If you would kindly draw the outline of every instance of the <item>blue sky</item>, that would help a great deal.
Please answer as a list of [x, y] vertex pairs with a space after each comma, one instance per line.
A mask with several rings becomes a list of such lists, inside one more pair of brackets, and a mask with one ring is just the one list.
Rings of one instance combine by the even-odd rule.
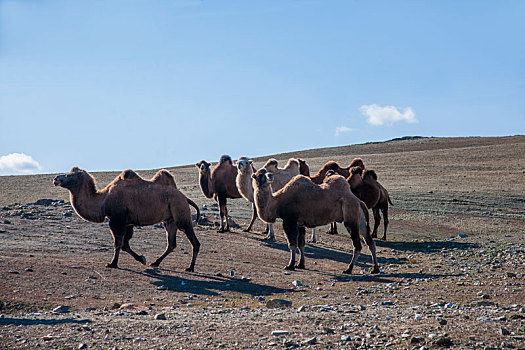
[[221, 154], [257, 156], [288, 151], [385, 140], [406, 135], [437, 136], [496, 136], [525, 134], [525, 1], [184, 1], [68, 1], [0, 0], [0, 175], [63, 172], [76, 165], [88, 170], [148, 169], [195, 163], [202, 159], [217, 161]]

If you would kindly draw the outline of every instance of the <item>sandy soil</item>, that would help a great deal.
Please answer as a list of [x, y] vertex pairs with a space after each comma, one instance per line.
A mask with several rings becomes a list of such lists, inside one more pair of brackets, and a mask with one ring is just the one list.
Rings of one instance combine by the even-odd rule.
[[[281, 226], [277, 224], [276, 243], [263, 241], [263, 223], [258, 220], [253, 233], [243, 233], [251, 214], [251, 206], [242, 199], [230, 200], [229, 209], [234, 224], [232, 233], [217, 234], [218, 208], [203, 196], [197, 183], [197, 169], [193, 166], [170, 168], [179, 188], [202, 207], [206, 220], [196, 231], [202, 246], [194, 273], [183, 272], [191, 257], [190, 246], [184, 235], [180, 233], [177, 249], [156, 269], [141, 265], [125, 253], [121, 254], [119, 270], [104, 268], [112, 256], [112, 240], [107, 224], [88, 223], [79, 218], [71, 208], [67, 191], [51, 184], [55, 175], [3, 176], [0, 180], [0, 348], [184, 348], [365, 348], [418, 349], [447, 347], [458, 348], [525, 348], [525, 136], [499, 138], [426, 138], [305, 151], [274, 156], [283, 164], [291, 156], [305, 158], [314, 172], [329, 159], [347, 164], [356, 156], [362, 157], [368, 167], [376, 170], [380, 181], [389, 191], [394, 204], [390, 209], [388, 241], [376, 241], [382, 274], [370, 276], [371, 261], [368, 250], [364, 249], [352, 276], [341, 274], [351, 259], [352, 243], [341, 224], [338, 235], [326, 235], [327, 227], [321, 227], [317, 243], [307, 243], [306, 271], [283, 271], [289, 256]], [[160, 225], [136, 229], [131, 245], [151, 262], [163, 252], [166, 236]], [[92, 173], [103, 187], [119, 173]], [[138, 171], [143, 177], [150, 177], [155, 171]], [[255, 160], [255, 166], [261, 166], [267, 158]], [[38, 199], [52, 199], [36, 204]]]

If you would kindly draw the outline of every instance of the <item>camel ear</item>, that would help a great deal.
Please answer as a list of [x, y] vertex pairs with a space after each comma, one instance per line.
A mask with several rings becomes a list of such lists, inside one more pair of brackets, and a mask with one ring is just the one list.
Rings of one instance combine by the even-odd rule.
[[248, 160], [249, 164], [253, 164], [253, 160], [250, 159]]
[[255, 174], [254, 173], [251, 177], [254, 179], [256, 179], [257, 178]]

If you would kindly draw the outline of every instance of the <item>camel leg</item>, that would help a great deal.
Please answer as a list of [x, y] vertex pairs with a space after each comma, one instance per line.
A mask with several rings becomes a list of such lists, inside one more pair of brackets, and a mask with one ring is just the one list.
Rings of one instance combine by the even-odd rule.
[[243, 232], [249, 232], [251, 230], [252, 226], [255, 221], [257, 217], [257, 212], [255, 203], [252, 203], [253, 210], [252, 215], [251, 221], [249, 225]]
[[337, 226], [336, 222], [332, 222], [330, 225], [330, 228], [328, 232], [326, 233], [331, 234], [337, 234]]
[[365, 241], [368, 246], [372, 256], [373, 264], [373, 268], [371, 271], [372, 274], [376, 274], [380, 272], [376, 254], [376, 248], [375, 243], [373, 239], [369, 233], [369, 231], [366, 231], [364, 235]]
[[287, 238], [288, 244], [290, 251], [290, 259], [289, 264], [284, 268], [287, 270], [295, 270], [296, 250], [298, 246], [298, 236], [299, 234], [297, 224], [296, 222], [287, 220], [283, 220], [283, 228], [285, 232]]
[[113, 236], [114, 242], [114, 254], [111, 263], [106, 265], [106, 267], [111, 268], [117, 268], [118, 266], [119, 253], [123, 245], [124, 238], [126, 234], [126, 229], [125, 225], [110, 219], [109, 225]]
[[200, 249], [200, 243], [197, 238], [192, 225], [190, 221], [189, 226], [186, 226], [186, 228], [181, 228], [190, 242], [192, 246], [192, 259], [190, 264], [188, 268], [185, 269], [185, 271], [192, 272], [194, 271], [195, 262]]
[[144, 255], [139, 255], [132, 250], [129, 244], [129, 242], [133, 235], [133, 227], [134, 226], [130, 225], [126, 227], [126, 234], [124, 238], [122, 249], [124, 251], [129, 253], [134, 259], [138, 261], [144, 265], [146, 264], [146, 259]]
[[227, 202], [226, 195], [222, 193], [218, 195], [219, 208], [220, 212], [221, 225], [219, 230], [217, 231], [220, 233], [227, 232], [231, 231], [230, 230], [228, 219], [228, 211], [226, 205]]
[[312, 231], [312, 236], [311, 241], [312, 243], [316, 243], [316, 228], [313, 228]]
[[167, 244], [166, 248], [163, 254], [154, 262], [150, 266], [154, 267], [158, 267], [164, 258], [172, 252], [176, 247], [176, 239], [177, 225], [173, 219], [169, 219], [163, 223], [166, 232]]
[[347, 269], [342, 273], [351, 274], [356, 261], [362, 249], [359, 233], [359, 226], [354, 222], [349, 222], [345, 220], [344, 224], [349, 233], [350, 233], [353, 244], [354, 249], [353, 250], [353, 255], [350, 263]]
[[382, 240], [386, 241], [387, 233], [387, 229], [389, 221], [388, 218], [388, 206], [385, 206], [382, 210], [383, 215], [384, 229], [384, 234], [382, 238]]
[[374, 227], [372, 235], [373, 238], [377, 238], [377, 231], [380, 224], [381, 218], [379, 210], [379, 209], [377, 206], [373, 208], [372, 209], [374, 217]]
[[295, 268], [301, 269], [305, 269], [305, 258], [304, 254], [305, 244], [305, 236], [306, 232], [305, 227], [299, 227], [298, 230], [298, 247], [301, 255], [299, 260], [299, 264]]
[[270, 242], [275, 242], [275, 237], [274, 233], [273, 224], [267, 224], [267, 237], [266, 235], [265, 240], [272, 241]]

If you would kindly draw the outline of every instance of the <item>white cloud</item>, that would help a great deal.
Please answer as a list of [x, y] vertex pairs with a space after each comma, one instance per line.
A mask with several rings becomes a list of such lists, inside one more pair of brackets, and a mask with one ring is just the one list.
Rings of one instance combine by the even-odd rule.
[[30, 156], [23, 153], [14, 153], [4, 156], [0, 156], [0, 170], [7, 170], [25, 174], [32, 173], [41, 169], [41, 165]]
[[418, 122], [413, 111], [411, 107], [403, 108], [403, 109], [393, 106], [380, 106], [376, 104], [371, 105], [364, 105], [360, 107], [361, 113], [367, 117], [367, 122], [373, 125], [377, 126], [387, 124], [391, 125], [392, 124], [399, 121], [404, 121], [408, 123], [414, 123]]
[[338, 126], [340, 127], [336, 127], [335, 132], [335, 136], [339, 136], [343, 133], [354, 131], [355, 131], [355, 129], [347, 127], [348, 126]]

